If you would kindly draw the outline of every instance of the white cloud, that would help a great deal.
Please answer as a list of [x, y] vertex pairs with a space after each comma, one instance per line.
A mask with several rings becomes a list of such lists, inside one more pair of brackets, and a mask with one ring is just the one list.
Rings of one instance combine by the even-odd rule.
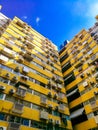
[[27, 16], [22, 16], [22, 19], [27, 19]]
[[94, 18], [98, 13], [98, 0], [94, 0], [92, 1], [88, 0], [82, 1], [84, 0], [78, 0], [78, 1], [73, 3], [73, 13], [72, 11], [73, 15], [74, 15], [74, 14], [79, 16], [86, 17], [90, 17]]
[[36, 17], [36, 21], [37, 27], [39, 25], [40, 19], [39, 17]]
[[2, 5], [0, 5], [0, 11], [2, 9]]
[[86, 16], [91, 17], [95, 17], [98, 13], [98, 0], [97, 2], [90, 4], [89, 3], [89, 8], [86, 14]]

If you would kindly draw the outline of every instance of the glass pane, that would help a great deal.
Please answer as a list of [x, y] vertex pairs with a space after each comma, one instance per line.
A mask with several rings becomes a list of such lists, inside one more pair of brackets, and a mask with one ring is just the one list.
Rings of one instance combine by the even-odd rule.
[[0, 93], [0, 99], [3, 99], [4, 94], [2, 93]]

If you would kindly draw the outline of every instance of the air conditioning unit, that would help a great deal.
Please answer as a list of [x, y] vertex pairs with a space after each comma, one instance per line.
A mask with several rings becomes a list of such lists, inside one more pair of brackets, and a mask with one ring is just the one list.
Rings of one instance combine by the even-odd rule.
[[9, 93], [12, 94], [16, 93], [15, 92], [15, 90], [14, 89], [10, 89]]
[[29, 71], [29, 70], [27, 67], [23, 67], [23, 73], [27, 74]]
[[78, 70], [79, 72], [83, 70], [82, 67], [79, 67]]
[[16, 82], [18, 80], [16, 76], [15, 75], [12, 79], [12, 81]]
[[54, 122], [54, 120], [53, 119], [49, 119], [48, 122], [49, 123], [53, 124]]
[[14, 71], [19, 72], [20, 70], [18, 66], [17, 66]]
[[52, 70], [53, 74], [55, 70], [53, 68]]
[[93, 85], [96, 83], [93, 81], [91, 81], [90, 84]]
[[98, 115], [96, 115], [95, 117], [95, 121], [98, 125]]
[[50, 104], [49, 103], [48, 108], [52, 108], [51, 109], [54, 107], [52, 106], [54, 105]]
[[98, 84], [97, 82], [95, 86], [98, 88]]
[[45, 97], [41, 97], [41, 104], [46, 105], [47, 103], [47, 98]]
[[87, 55], [84, 57], [87, 59], [90, 57]]
[[52, 97], [52, 93], [50, 91], [48, 94], [48, 97]]
[[83, 78], [86, 76], [83, 74], [81, 74], [80, 77]]
[[98, 75], [95, 77], [96, 81], [98, 81]]
[[88, 82], [86, 80], [83, 84], [84, 87], [87, 87], [88, 86]]
[[44, 111], [41, 111], [40, 114], [40, 119], [48, 120], [48, 112]]
[[98, 91], [94, 91], [94, 94], [97, 95], [98, 95]]
[[83, 54], [86, 54], [86, 50], [85, 51], [84, 49]]
[[60, 125], [61, 124], [60, 120], [56, 120], [55, 123], [56, 125]]
[[8, 78], [11, 76], [9, 75], [11, 74], [7, 73], [4, 75]]
[[26, 76], [21, 75], [21, 77], [20, 78], [25, 81], [29, 80], [28, 79], [28, 77]]
[[58, 95], [56, 94], [54, 94], [54, 99], [57, 99], [58, 97]]
[[89, 76], [90, 74], [90, 72], [85, 73]]
[[5, 87], [4, 86], [0, 86], [0, 91], [4, 91], [5, 89]]
[[95, 68], [92, 68], [91, 71], [94, 72], [95, 72]]
[[55, 111], [58, 111], [58, 106], [56, 106], [55, 109]]
[[7, 128], [2, 126], [0, 126], [0, 130], [7, 130]]

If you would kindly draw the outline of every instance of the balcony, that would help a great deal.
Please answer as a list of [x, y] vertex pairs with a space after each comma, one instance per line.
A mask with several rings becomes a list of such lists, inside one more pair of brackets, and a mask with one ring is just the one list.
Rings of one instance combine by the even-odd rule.
[[59, 92], [58, 95], [58, 99], [63, 100], [64, 96], [64, 94]]
[[62, 89], [62, 85], [58, 84], [57, 87], [57, 88], [61, 90]]
[[41, 111], [40, 114], [40, 119], [44, 120], [48, 120], [48, 112], [44, 111]]
[[13, 113], [22, 114], [23, 112], [24, 105], [19, 103], [15, 103], [12, 110]]
[[98, 73], [95, 78], [96, 80], [97, 82], [98, 80]]
[[58, 98], [58, 94], [54, 94], [54, 97], [52, 98], [57, 99]]
[[0, 91], [4, 91], [5, 89], [5, 87], [4, 86], [0, 86]]
[[45, 97], [41, 97], [40, 103], [43, 105], [47, 105], [47, 98]]
[[52, 80], [56, 81], [56, 77], [57, 76], [53, 75]]
[[27, 90], [27, 88], [23, 87], [25, 86], [19, 85], [19, 87], [16, 92], [16, 95], [21, 97], [25, 97]]
[[63, 80], [59, 78], [56, 78], [56, 82], [60, 84], [64, 83], [63, 82]]
[[11, 81], [16, 83], [18, 79], [15, 75], [12, 79], [13, 80]]
[[0, 63], [3, 63], [8, 62], [8, 58], [5, 56], [1, 54], [0, 57]]
[[9, 75], [11, 74], [7, 73], [3, 76], [7, 79], [11, 76]]
[[52, 98], [52, 93], [50, 92], [49, 91], [47, 96], [50, 98]]
[[97, 105], [96, 101], [94, 101], [90, 102], [90, 103], [93, 110], [97, 110], [98, 108], [98, 103]]
[[8, 128], [8, 130], [20, 130], [20, 125], [22, 124], [11, 122], [10, 121]]
[[84, 88], [88, 86], [89, 85], [87, 81], [83, 82], [83, 84]]
[[62, 125], [61, 124], [60, 120], [56, 120], [55, 123], [56, 126]]
[[22, 71], [24, 75], [25, 74], [28, 74], [29, 73], [29, 69], [27, 67], [23, 67]]
[[9, 48], [5, 48], [1, 50], [1, 53], [6, 56], [10, 58], [14, 58], [14, 54], [13, 54], [12, 50], [8, 49]]
[[98, 124], [98, 115], [97, 115], [95, 116], [94, 116], [96, 124]]
[[15, 72], [19, 72], [20, 70], [18, 66], [14, 69]]
[[28, 77], [23, 75], [21, 75], [20, 79], [24, 81], [27, 81], [28, 79]]
[[27, 40], [24, 41], [24, 42], [28, 48], [29, 49], [33, 49], [34, 47], [34, 45], [30, 42]]
[[23, 63], [24, 60], [22, 56], [20, 54], [17, 60], [17, 62], [22, 63]]
[[24, 58], [24, 59], [28, 61], [29, 62], [30, 62], [34, 59], [33, 58], [30, 54], [26, 52], [26, 54], [25, 52], [23, 56]]
[[20, 21], [17, 21], [16, 23], [19, 27], [24, 28], [25, 28], [25, 26], [26, 24]]
[[58, 107], [58, 111], [60, 111], [64, 112], [65, 110], [65, 106], [62, 104], [61, 103]]

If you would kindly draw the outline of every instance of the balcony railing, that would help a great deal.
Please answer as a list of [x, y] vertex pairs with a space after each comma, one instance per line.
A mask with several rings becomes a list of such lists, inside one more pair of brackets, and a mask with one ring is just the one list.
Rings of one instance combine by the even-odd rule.
[[42, 105], [46, 105], [47, 103], [47, 98], [45, 97], [41, 97], [41, 103]]
[[62, 104], [61, 103], [58, 107], [59, 112], [60, 111], [63, 111], [64, 113], [65, 109], [65, 106]]
[[8, 128], [8, 130], [20, 130], [20, 124], [18, 123], [10, 122]]
[[44, 111], [41, 111], [40, 114], [40, 119], [47, 120], [48, 120], [48, 112]]
[[16, 96], [17, 95], [21, 97], [25, 97], [27, 91], [27, 87], [26, 89], [25, 87], [20, 85], [16, 92]]
[[13, 107], [12, 112], [19, 114], [22, 114], [23, 113], [23, 109], [24, 105], [19, 103], [15, 103]]

